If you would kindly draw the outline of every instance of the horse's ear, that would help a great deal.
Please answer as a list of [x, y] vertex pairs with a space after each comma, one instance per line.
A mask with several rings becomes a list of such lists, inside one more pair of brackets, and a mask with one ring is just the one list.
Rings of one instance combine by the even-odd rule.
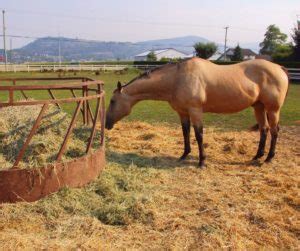
[[119, 81], [118, 80], [117, 88], [119, 92], [121, 92], [123, 87], [122, 86], [121, 82]]

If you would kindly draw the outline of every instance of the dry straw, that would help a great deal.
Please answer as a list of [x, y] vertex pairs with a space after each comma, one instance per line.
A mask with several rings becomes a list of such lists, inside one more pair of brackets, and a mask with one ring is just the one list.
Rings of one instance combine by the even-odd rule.
[[276, 159], [270, 164], [265, 164], [261, 161], [253, 162], [249, 161], [255, 153], [258, 141], [258, 133], [242, 131], [238, 132], [226, 132], [211, 128], [205, 130], [205, 147], [207, 154], [207, 168], [203, 170], [196, 169], [197, 159], [196, 142], [192, 139], [192, 154], [187, 161], [181, 163], [176, 160], [182, 152], [183, 145], [180, 127], [158, 124], [154, 125], [138, 122], [118, 123], [114, 130], [107, 132], [107, 156], [108, 162], [104, 173], [94, 182], [82, 189], [64, 189], [58, 193], [35, 203], [20, 203], [16, 205], [2, 205], [0, 209], [0, 245], [2, 249], [100, 249], [177, 250], [188, 249], [193, 250], [206, 249], [210, 250], [219, 249], [244, 250], [295, 249], [299, 248], [300, 204], [299, 188], [300, 184], [299, 167], [300, 132], [298, 127], [286, 127], [281, 128]]

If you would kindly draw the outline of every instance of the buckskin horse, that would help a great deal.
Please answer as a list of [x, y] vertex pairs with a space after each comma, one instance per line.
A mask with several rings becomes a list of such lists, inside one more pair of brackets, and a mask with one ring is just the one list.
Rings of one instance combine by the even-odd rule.
[[265, 161], [269, 163], [275, 155], [275, 149], [279, 130], [278, 125], [281, 108], [287, 95], [289, 79], [286, 70], [279, 65], [260, 59], [247, 61], [230, 65], [217, 65], [209, 61], [195, 57], [178, 63], [172, 63], [165, 65], [144, 73], [123, 86], [118, 82], [117, 88], [114, 92], [107, 111], [106, 120], [106, 129], [112, 129], [115, 123], [130, 114], [132, 107], [138, 102], [144, 100], [158, 100], [167, 101], [175, 111], [179, 114], [181, 122], [184, 140], [184, 151], [179, 160], [185, 159], [191, 151], [190, 142], [190, 124], [193, 126], [199, 150], [199, 167], [204, 167], [205, 154], [203, 144], [203, 113], [207, 112], [216, 113], [235, 113], [243, 110], [251, 106], [254, 108], [255, 115], [260, 131], [260, 139], [257, 152], [253, 159], [260, 159], [264, 154], [266, 141], [269, 129], [271, 136], [271, 142], [269, 152]]

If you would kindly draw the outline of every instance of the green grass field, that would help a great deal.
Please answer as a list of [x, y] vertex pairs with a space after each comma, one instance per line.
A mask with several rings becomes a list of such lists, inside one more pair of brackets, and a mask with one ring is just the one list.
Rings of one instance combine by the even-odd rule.
[[[126, 118], [126, 120], [133, 121], [133, 120], [144, 121], [151, 123], [162, 122], [171, 124], [180, 122], [178, 116], [170, 107], [166, 102], [154, 101], [144, 101], [139, 103], [135, 106], [131, 115]], [[205, 114], [204, 119], [205, 126], [215, 126], [223, 128], [238, 129], [243, 129], [248, 128], [255, 123], [255, 120], [252, 107], [239, 113], [227, 115], [217, 114]], [[291, 83], [288, 96], [281, 113], [281, 124], [286, 125], [292, 125], [296, 124], [295, 122], [300, 120], [300, 84], [295, 84]], [[90, 77], [94, 79], [100, 79], [105, 82], [106, 100], [106, 104], [108, 104], [112, 93], [116, 86], [117, 80], [125, 83], [135, 77], [139, 72], [135, 70], [132, 70], [127, 73], [122, 75], [117, 75], [113, 72], [101, 73], [98, 76], [91, 72], [85, 72], [77, 73], [77, 76], [83, 76]], [[0, 78], [9, 77], [57, 77], [59, 73], [0, 73]], [[48, 92], [36, 93], [29, 92], [28, 95], [35, 98], [48, 98]], [[62, 97], [71, 94], [63, 92], [55, 92], [56, 97]], [[75, 106], [63, 106], [70, 114]], [[0, 101], [7, 98], [7, 94], [0, 94]], [[64, 76], [74, 76], [74, 73], [70, 72], [65, 74]], [[39, 82], [35, 82], [36, 85]]]

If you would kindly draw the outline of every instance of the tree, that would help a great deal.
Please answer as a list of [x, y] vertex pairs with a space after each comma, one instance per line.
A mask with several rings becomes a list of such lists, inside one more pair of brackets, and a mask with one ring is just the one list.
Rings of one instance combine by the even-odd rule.
[[272, 58], [276, 61], [287, 61], [291, 59], [293, 54], [293, 48], [292, 44], [284, 44], [282, 45], [277, 45], [277, 46], [272, 54]]
[[199, 42], [194, 45], [195, 52], [196, 50], [196, 55], [201, 58], [207, 59], [213, 55], [217, 50], [217, 46], [216, 44], [211, 42], [207, 43], [206, 43]]
[[264, 36], [264, 39], [262, 43], [260, 43], [260, 48], [261, 46], [260, 53], [263, 54], [269, 55], [271, 56], [274, 52], [277, 46], [285, 44], [285, 43], [287, 39], [287, 35], [281, 32], [279, 28], [275, 25], [274, 24], [269, 26], [268, 26], [267, 30]]
[[296, 28], [294, 28], [294, 33], [292, 34], [293, 42], [293, 56], [294, 60], [299, 61], [300, 61], [300, 21], [298, 21], [298, 27]]
[[234, 52], [233, 55], [231, 59], [233, 60], [231, 61], [242, 61], [243, 59], [241, 47], [240, 48], [239, 44], [234, 48]]
[[157, 61], [157, 58], [154, 52], [152, 50], [147, 56], [147, 61]]
[[171, 58], [163, 57], [159, 60], [162, 62], [170, 62], [173, 60]]

